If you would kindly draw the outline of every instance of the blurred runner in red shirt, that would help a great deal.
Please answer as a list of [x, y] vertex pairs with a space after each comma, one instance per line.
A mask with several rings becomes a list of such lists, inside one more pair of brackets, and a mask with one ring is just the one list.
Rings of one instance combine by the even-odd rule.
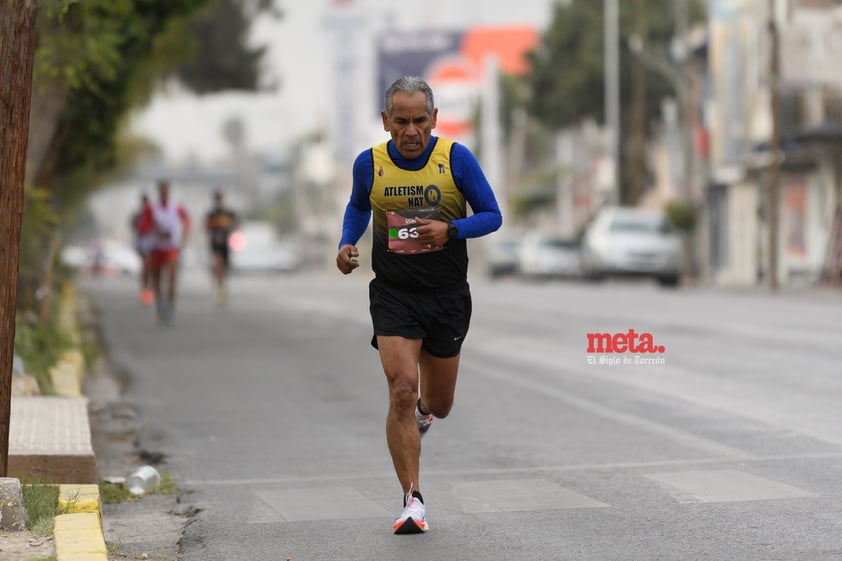
[[[168, 180], [160, 180], [158, 184], [159, 200], [147, 208], [141, 220], [148, 220], [152, 225], [153, 243], [149, 261], [152, 283], [155, 294], [159, 321], [171, 325], [174, 319], [177, 266], [181, 249], [187, 243], [190, 227], [190, 219], [185, 209], [180, 205], [170, 200], [170, 185]], [[165, 284], [165, 289], [162, 294], [162, 276]]]
[[151, 288], [150, 277], [150, 260], [155, 238], [154, 233], [154, 224], [151, 219], [151, 213], [147, 212], [151, 205], [148, 196], [144, 193], [141, 197], [141, 203], [140, 210], [132, 216], [131, 225], [135, 240], [135, 248], [141, 260], [141, 288], [140, 297], [141, 303], [145, 306], [151, 305], [154, 300], [154, 294]]

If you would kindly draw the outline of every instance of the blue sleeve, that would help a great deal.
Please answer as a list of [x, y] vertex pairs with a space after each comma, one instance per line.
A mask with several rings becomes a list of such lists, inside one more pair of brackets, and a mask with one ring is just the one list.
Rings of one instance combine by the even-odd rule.
[[355, 245], [365, 232], [371, 217], [370, 192], [373, 182], [373, 160], [371, 150], [366, 150], [359, 155], [353, 164], [353, 181], [350, 199], [345, 209], [341, 239], [338, 247], [347, 244]]
[[476, 158], [468, 148], [456, 142], [452, 147], [451, 161], [455, 182], [465, 197], [473, 212], [472, 216], [452, 221], [458, 230], [458, 238], [474, 238], [486, 235], [499, 229], [502, 224], [502, 216], [494, 193]]

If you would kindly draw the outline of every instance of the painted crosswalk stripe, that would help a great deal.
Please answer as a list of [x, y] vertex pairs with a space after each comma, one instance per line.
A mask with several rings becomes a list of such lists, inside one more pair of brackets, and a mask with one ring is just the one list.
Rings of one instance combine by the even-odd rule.
[[453, 492], [464, 513], [527, 511], [603, 507], [608, 505], [545, 480], [537, 479], [526, 479], [524, 480], [498, 480], [457, 483], [453, 485]]
[[290, 489], [261, 491], [256, 493], [258, 497], [280, 515], [285, 521], [304, 521], [387, 517], [391, 514], [382, 507], [366, 498], [355, 490], [348, 488], [310, 488], [306, 489]]
[[682, 503], [707, 503], [749, 501], [813, 497], [813, 493], [790, 485], [737, 470], [718, 470], [688, 471], [646, 474], [646, 477], [666, 486], [675, 499]]

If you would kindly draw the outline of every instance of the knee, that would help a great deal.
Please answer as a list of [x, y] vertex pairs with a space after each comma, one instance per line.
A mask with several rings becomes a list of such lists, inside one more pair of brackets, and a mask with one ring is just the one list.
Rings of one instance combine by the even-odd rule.
[[429, 403], [425, 400], [422, 400], [425, 410], [430, 413], [435, 417], [441, 419], [446, 418], [449, 414], [451, 410], [453, 402], [452, 400], [444, 401], [433, 401]]
[[418, 400], [417, 382], [413, 382], [412, 378], [402, 377], [390, 379], [389, 389], [390, 391], [390, 404], [392, 408], [397, 410], [414, 409]]

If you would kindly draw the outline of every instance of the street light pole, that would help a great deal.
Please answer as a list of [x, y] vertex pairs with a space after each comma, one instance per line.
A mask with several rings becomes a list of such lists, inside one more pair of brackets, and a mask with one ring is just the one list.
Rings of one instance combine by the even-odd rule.
[[680, 85], [677, 89], [680, 106], [683, 168], [683, 184], [682, 194], [685, 202], [692, 202], [694, 195], [693, 185], [694, 175], [694, 163], [691, 94], [690, 57], [688, 38], [688, 0], [675, 0], [675, 18], [678, 71], [678, 81]]
[[779, 99], [779, 78], [780, 74], [779, 57], [779, 33], [776, 16], [776, 0], [768, 0], [769, 13], [768, 18], [768, 24], [770, 44], [769, 63], [769, 73], [771, 132], [769, 147], [771, 158], [769, 173], [769, 194], [768, 199], [769, 237], [768, 241], [769, 249], [769, 287], [773, 292], [778, 290], [778, 210], [780, 171], [780, 137], [778, 111]]
[[619, 68], [619, 15], [618, 0], [604, 0], [604, 43], [605, 63], [604, 67], [605, 77], [605, 112], [608, 148], [607, 152], [611, 160], [613, 182], [610, 203], [617, 204], [620, 200], [620, 152], [619, 148], [620, 138]]

